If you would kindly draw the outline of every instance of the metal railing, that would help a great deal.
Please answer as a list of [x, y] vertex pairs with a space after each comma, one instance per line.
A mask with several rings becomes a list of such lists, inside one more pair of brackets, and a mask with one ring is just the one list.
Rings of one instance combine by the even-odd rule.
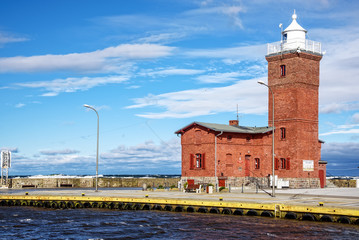
[[[258, 180], [263, 178], [264, 177], [259, 177], [257, 174], [250, 170], [249, 170], [253, 175], [252, 177], [248, 177], [247, 180], [246, 186], [248, 184], [255, 184], [256, 188], [256, 192], [258, 193], [258, 189], [262, 191], [271, 196], [272, 196], [271, 194], [264, 189], [268, 187], [269, 186], [262, 185], [262, 181]], [[243, 188], [242, 191], [243, 193]]]
[[310, 40], [306, 40], [304, 41], [300, 39], [294, 39], [290, 41], [286, 41], [280, 42], [282, 41], [267, 44], [267, 55], [280, 53], [281, 52], [292, 50], [297, 50], [297, 49], [315, 53], [322, 54], [321, 47], [321, 43], [319, 42], [314, 41]]

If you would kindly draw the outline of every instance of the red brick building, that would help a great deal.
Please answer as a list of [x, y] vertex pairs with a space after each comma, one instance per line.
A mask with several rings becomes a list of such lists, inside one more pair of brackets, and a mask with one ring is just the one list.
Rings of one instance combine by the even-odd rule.
[[268, 52], [266, 58], [268, 62], [268, 127], [251, 127], [239, 126], [236, 120], [229, 121], [229, 125], [197, 122], [191, 123], [175, 133], [181, 135], [182, 155], [182, 182], [212, 183], [221, 186], [240, 186], [258, 182], [262, 187], [269, 186], [272, 173], [272, 116], [273, 106], [272, 92], [274, 97], [274, 143], [276, 186], [281, 187], [301, 188], [316, 187], [325, 187], [326, 162], [321, 160], [321, 146], [323, 142], [318, 139], [318, 109], [319, 67], [322, 56], [320, 43], [312, 41], [306, 39], [306, 31], [296, 22], [296, 14], [294, 13], [292, 22], [282, 33], [282, 41], [278, 43], [268, 44]]

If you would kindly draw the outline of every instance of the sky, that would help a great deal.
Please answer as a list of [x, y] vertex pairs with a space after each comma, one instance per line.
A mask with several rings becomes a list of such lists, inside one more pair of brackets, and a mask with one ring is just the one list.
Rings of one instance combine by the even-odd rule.
[[325, 53], [320, 66], [319, 138], [325, 142], [322, 147], [322, 160], [328, 161], [327, 168], [328, 175], [359, 176], [359, 2], [344, 0], [221, 0], [137, 0], [125, 1], [67, 0], [57, 1], [35, 0], [0, 0], [0, 149], [12, 151], [12, 166], [8, 175], [66, 174], [71, 175], [91, 175], [95, 174], [97, 117], [95, 112], [82, 106], [86, 103], [96, 108], [100, 117], [100, 147], [99, 174], [181, 174], [181, 154], [180, 139], [174, 132], [195, 121], [226, 124], [237, 116], [237, 104], [240, 126], [267, 126], [267, 89], [256, 82], [267, 81], [267, 63], [265, 59], [267, 43], [280, 41], [280, 22], [285, 29], [291, 22], [294, 8], [298, 17], [297, 22], [308, 31], [307, 39], [320, 42]]

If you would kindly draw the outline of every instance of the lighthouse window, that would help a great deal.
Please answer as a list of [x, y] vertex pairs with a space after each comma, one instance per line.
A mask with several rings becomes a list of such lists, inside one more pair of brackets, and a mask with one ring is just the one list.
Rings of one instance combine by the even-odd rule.
[[283, 40], [286, 41], [287, 39], [287, 34], [283, 34]]
[[255, 158], [255, 169], [260, 169], [260, 159], [259, 158]]
[[287, 139], [286, 138], [286, 129], [284, 128], [280, 128], [281, 134], [281, 140]]
[[281, 76], [286, 76], [286, 65], [282, 65], [280, 66], [281, 72]]

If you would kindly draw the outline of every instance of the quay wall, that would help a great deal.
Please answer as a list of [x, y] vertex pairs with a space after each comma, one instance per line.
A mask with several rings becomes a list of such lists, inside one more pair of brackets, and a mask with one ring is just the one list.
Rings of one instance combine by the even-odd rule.
[[[9, 180], [9, 187], [14, 189], [29, 188], [59, 188], [63, 187], [82, 188], [95, 188], [95, 178], [14, 178]], [[144, 184], [156, 188], [160, 185], [164, 187], [178, 186], [178, 182], [181, 181], [181, 178], [105, 178], [100, 177], [98, 180], [98, 186], [102, 188], [113, 188], [130, 187], [134, 188], [143, 187]], [[345, 187], [356, 188], [356, 179], [327, 179], [327, 186], [329, 184], [336, 187]], [[309, 179], [303, 179], [303, 182], [296, 180], [298, 181], [290, 182], [290, 188], [309, 188], [314, 187], [309, 184]], [[246, 182], [245, 179], [239, 178], [234, 179], [229, 179], [225, 182], [233, 187], [240, 186]], [[215, 183], [214, 178], [201, 178], [196, 180], [196, 182]], [[263, 187], [267, 187], [268, 183], [265, 181], [260, 181], [260, 185]], [[182, 186], [186, 182], [187, 178], [182, 178]], [[298, 184], [300, 183], [308, 183], [306, 184]], [[194, 179], [189, 177], [188, 177], [188, 179]], [[310, 180], [316, 180], [315, 178]]]
[[[10, 188], [18, 189], [25, 188], [66, 188], [64, 187], [73, 188], [94, 188], [96, 183], [95, 178], [15, 178], [10, 180], [9, 185]], [[117, 178], [98, 178], [98, 188], [114, 188], [129, 187], [134, 188], [143, 187], [145, 183], [147, 187], [150, 186], [156, 188], [161, 185], [164, 187], [169, 187], [173, 186], [177, 187], [180, 180], [180, 178]]]
[[328, 182], [329, 180], [329, 182], [337, 187], [343, 187], [356, 188], [356, 179], [327, 179]]
[[307, 221], [335, 222], [346, 224], [354, 224], [359, 225], [359, 209], [337, 208], [320, 206], [292, 205], [282, 204], [278, 202], [272, 203], [253, 203], [224, 201], [222, 197], [217, 201], [211, 201], [200, 199], [195, 200], [187, 199], [149, 198], [148, 195], [144, 198], [122, 197], [111, 197], [85, 196], [83, 193], [82, 196], [43, 196], [39, 195], [33, 196], [27, 194], [23, 195], [0, 195], [0, 206], [23, 206], [42, 207], [55, 209], [78, 208], [105, 208], [121, 210], [152, 210], [163, 211], [186, 212], [239, 215], [258, 216], [277, 218], [293, 219]]

